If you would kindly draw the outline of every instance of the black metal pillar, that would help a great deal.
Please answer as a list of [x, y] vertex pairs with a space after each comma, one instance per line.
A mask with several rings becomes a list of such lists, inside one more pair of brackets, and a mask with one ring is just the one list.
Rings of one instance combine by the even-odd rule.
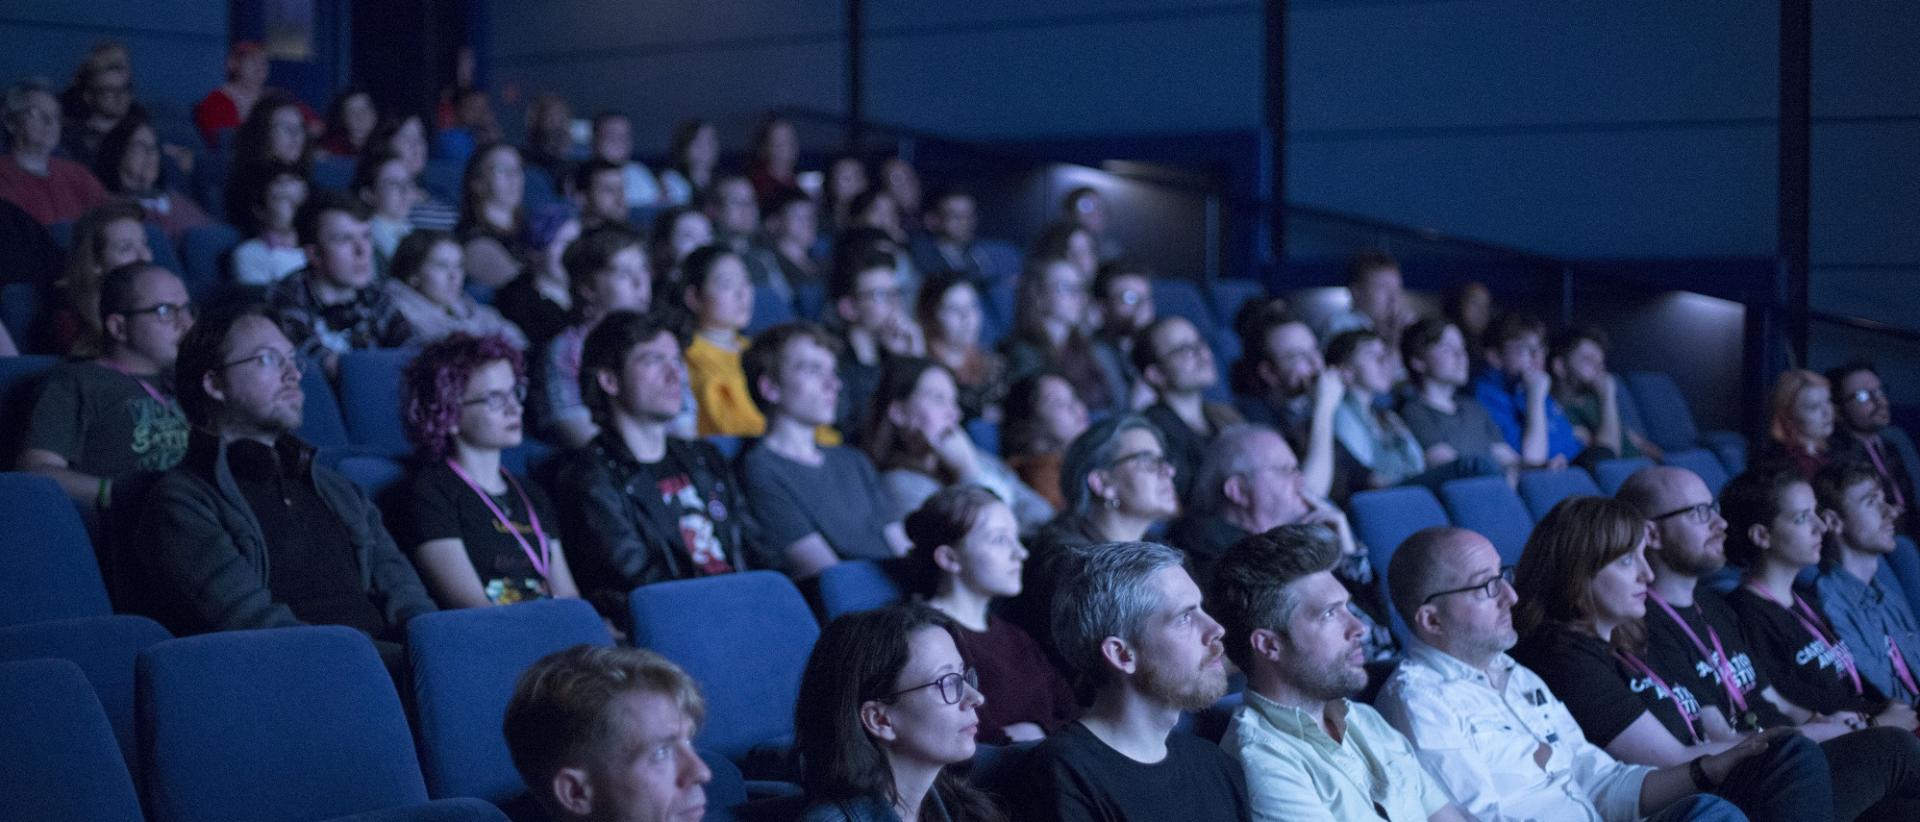
[[863, 0], [846, 0], [846, 104], [845, 149], [848, 153], [857, 153], [863, 136], [864, 108], [863, 96], [864, 77], [864, 4]]
[[1778, 195], [1778, 245], [1779, 267], [1776, 297], [1789, 309], [1784, 324], [1793, 358], [1803, 365], [1807, 362], [1810, 255], [1811, 102], [1811, 46], [1812, 0], [1780, 0], [1780, 91]]
[[1269, 293], [1279, 294], [1285, 287], [1282, 275], [1286, 254], [1287, 195], [1285, 157], [1287, 126], [1286, 97], [1287, 88], [1286, 47], [1288, 0], [1265, 0], [1265, 35], [1263, 68], [1264, 88], [1264, 126], [1260, 149], [1264, 154], [1262, 166], [1265, 173], [1262, 185], [1265, 207], [1264, 220], [1267, 242], [1264, 254], [1263, 279]]

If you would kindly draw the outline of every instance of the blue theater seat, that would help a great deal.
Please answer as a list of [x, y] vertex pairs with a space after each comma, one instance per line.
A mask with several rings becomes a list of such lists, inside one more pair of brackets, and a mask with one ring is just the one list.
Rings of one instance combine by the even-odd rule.
[[350, 352], [340, 358], [340, 401], [349, 442], [355, 449], [395, 457], [404, 457], [412, 450], [403, 428], [400, 405], [402, 369], [416, 352], [411, 349], [377, 349]]
[[1249, 300], [1266, 297], [1267, 293], [1264, 284], [1254, 279], [1216, 279], [1210, 286], [1211, 306], [1220, 326], [1227, 329], [1231, 329], [1234, 318], [1242, 305]]
[[107, 717], [81, 669], [65, 659], [36, 659], [0, 663], [0, 764], [0, 788], [5, 818], [23, 820], [86, 820], [90, 822], [141, 822], [143, 817], [130, 771], [119, 752]]
[[1604, 495], [1613, 496], [1624, 482], [1634, 473], [1653, 464], [1651, 460], [1644, 457], [1602, 460], [1593, 466], [1593, 474], [1596, 482]]
[[302, 423], [296, 433], [306, 442], [322, 449], [343, 449], [349, 446], [349, 438], [338, 399], [324, 372], [317, 364], [302, 363], [301, 385], [304, 396], [304, 409]]
[[1179, 316], [1187, 319], [1194, 324], [1204, 338], [1211, 338], [1218, 326], [1214, 312], [1197, 284], [1191, 280], [1166, 278], [1157, 278], [1152, 282], [1153, 298], [1157, 316]]
[[1703, 448], [1693, 448], [1667, 452], [1662, 459], [1663, 464], [1690, 470], [1700, 477], [1712, 495], [1718, 497], [1722, 488], [1730, 479], [1725, 468], [1713, 453]]
[[51, 478], [28, 473], [0, 473], [0, 556], [7, 557], [8, 594], [0, 599], [0, 627], [42, 621], [108, 615], [112, 610], [90, 537], [75, 505]]
[[899, 601], [902, 593], [897, 582], [880, 563], [869, 560], [843, 561], [828, 568], [819, 577], [820, 592], [824, 619], [830, 621], [846, 613], [874, 609]]
[[142, 650], [172, 637], [165, 628], [147, 618], [128, 615], [110, 615], [38, 622], [0, 628], [0, 662], [53, 657], [78, 664], [105, 712], [128, 768], [137, 771], [139, 765], [137, 741], [134, 728], [135, 660]]
[[197, 301], [204, 301], [226, 280], [231, 253], [244, 239], [233, 226], [217, 223], [189, 230], [181, 238], [183, 261], [182, 275], [191, 295]]
[[1518, 492], [1525, 504], [1528, 512], [1534, 521], [1542, 519], [1557, 504], [1568, 497], [1581, 496], [1601, 496], [1600, 488], [1586, 471], [1579, 468], [1533, 470], [1523, 472], [1518, 479]]
[[25, 431], [25, 425], [30, 416], [41, 382], [60, 362], [60, 357], [48, 355], [23, 355], [10, 357], [0, 357], [0, 418], [10, 422], [0, 428], [0, 466], [9, 467], [15, 465]]
[[1708, 448], [1721, 462], [1730, 475], [1744, 470], [1747, 446], [1744, 438], [1734, 432], [1720, 431], [1700, 432], [1690, 408], [1678, 385], [1670, 375], [1656, 371], [1635, 371], [1623, 375], [1646, 426], [1645, 434], [1665, 451], [1675, 451], [1700, 446]]
[[751, 337], [777, 325], [795, 320], [794, 305], [770, 288], [756, 287], [753, 291], [753, 311], [751, 321], [743, 333]]
[[1441, 488], [1440, 495], [1454, 525], [1474, 531], [1487, 538], [1499, 552], [1503, 566], [1516, 564], [1532, 529], [1533, 521], [1521, 499], [1500, 475], [1464, 478], [1448, 481]]
[[[1447, 515], [1440, 503], [1428, 489], [1418, 486], [1398, 486], [1356, 493], [1349, 501], [1348, 508], [1355, 537], [1365, 545], [1376, 574], [1383, 580], [1390, 565], [1392, 556], [1402, 542], [1416, 532], [1428, 527], [1449, 525]], [[1397, 612], [1392, 615], [1391, 628], [1403, 640], [1411, 635]]]

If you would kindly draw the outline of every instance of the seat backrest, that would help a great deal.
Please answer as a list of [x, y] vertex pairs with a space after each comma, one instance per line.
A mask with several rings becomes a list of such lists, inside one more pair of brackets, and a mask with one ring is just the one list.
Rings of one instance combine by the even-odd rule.
[[1646, 429], [1646, 436], [1665, 450], [1677, 450], [1695, 446], [1699, 432], [1689, 405], [1676, 382], [1667, 373], [1652, 371], [1635, 371], [1623, 375], [1635, 400]]
[[1730, 479], [1719, 458], [1712, 452], [1704, 448], [1691, 448], [1666, 452], [1662, 460], [1665, 465], [1689, 469], [1700, 477], [1712, 495], [1718, 497], [1722, 488]]
[[1643, 457], [1602, 460], [1593, 466], [1593, 476], [1602, 493], [1607, 496], [1613, 496], [1625, 481], [1634, 473], [1653, 464], [1650, 459]]
[[354, 483], [371, 499], [380, 502], [390, 501], [395, 491], [402, 486], [407, 477], [406, 467], [399, 461], [389, 457], [367, 454], [347, 454], [341, 458], [335, 469], [341, 474]]
[[[1375, 574], [1384, 579], [1393, 553], [1403, 541], [1416, 532], [1428, 527], [1449, 525], [1447, 514], [1433, 494], [1425, 487], [1409, 485], [1366, 491], [1354, 494], [1348, 504], [1352, 527], [1356, 538], [1366, 545]], [[1391, 629], [1400, 637], [1411, 636], [1400, 616], [1395, 611], [1391, 616]]]
[[[0, 358], [0, 418], [10, 422], [0, 428], [0, 466], [15, 466], [28, 421], [42, 381], [60, 363], [60, 358], [49, 355], [22, 355]], [[25, 329], [8, 325], [9, 330], [16, 335], [24, 333]]]
[[877, 608], [899, 601], [901, 597], [900, 587], [879, 563], [869, 560], [843, 561], [820, 573], [819, 581], [824, 620], [830, 621], [843, 614]]
[[1153, 298], [1157, 316], [1181, 316], [1193, 323], [1204, 339], [1210, 338], [1218, 325], [1213, 311], [1198, 285], [1189, 279], [1157, 278], [1152, 282]]
[[611, 635], [592, 606], [577, 598], [519, 603], [511, 606], [440, 611], [416, 617], [407, 624], [407, 645], [422, 766], [429, 794], [436, 798], [471, 796], [502, 804], [527, 789], [511, 761], [501, 729], [505, 710], [521, 674], [547, 654], [580, 644], [611, 646]]
[[441, 158], [434, 158], [427, 161], [420, 178], [421, 186], [432, 196], [449, 203], [458, 203], [461, 196], [461, 183], [464, 170], [463, 165], [460, 161]]
[[354, 159], [334, 156], [323, 156], [315, 159], [308, 178], [315, 187], [335, 192], [348, 193], [354, 171]]
[[301, 385], [304, 396], [304, 409], [302, 423], [297, 432], [302, 439], [311, 444], [323, 448], [345, 448], [349, 440], [338, 399], [322, 368], [315, 364], [303, 363]]
[[59, 619], [107, 615], [113, 612], [90, 538], [74, 504], [49, 477], [25, 473], [0, 473], [0, 556], [7, 557], [8, 595], [0, 598], [0, 626]]
[[791, 735], [800, 677], [820, 630], [799, 591], [785, 576], [773, 571], [752, 571], [642, 586], [630, 594], [634, 646], [655, 650], [681, 666], [699, 685], [707, 701], [707, 720], [698, 742], [738, 762], [756, 745]]
[[412, 450], [401, 420], [401, 370], [415, 353], [411, 348], [351, 351], [340, 358], [340, 402], [349, 442], [355, 447], [394, 457], [404, 456]]
[[1525, 504], [1529, 514], [1534, 521], [1542, 519], [1560, 501], [1572, 496], [1598, 496], [1602, 493], [1591, 475], [1584, 470], [1574, 468], [1525, 471], [1519, 476], [1518, 492]]
[[182, 236], [183, 269], [182, 273], [191, 294], [196, 300], [204, 300], [223, 282], [228, 256], [244, 239], [235, 227], [220, 223], [214, 223], [189, 230]]
[[158, 643], [138, 657], [136, 709], [143, 754], [148, 812], [155, 822], [244, 818], [261, 822], [307, 822], [425, 802], [426, 793], [408, 726], [390, 676], [366, 634], [342, 626], [303, 626], [209, 634]]
[[142, 650], [172, 637], [164, 628], [148, 618], [129, 615], [110, 615], [31, 623], [0, 628], [0, 661], [52, 658], [68, 660], [80, 666], [104, 710], [129, 771], [138, 771], [138, 749], [134, 726], [135, 661]]
[[1243, 304], [1249, 300], [1266, 296], [1266, 286], [1256, 279], [1216, 279], [1210, 284], [1211, 306], [1220, 327], [1231, 329], [1235, 317]]
[[[32, 336], [34, 327], [42, 316], [41, 296], [36, 283], [26, 282], [0, 282], [0, 326], [7, 327], [17, 346], [31, 346], [37, 342]], [[15, 275], [8, 271], [10, 261], [0, 260], [0, 279]]]
[[0, 763], [0, 796], [5, 797], [5, 817], [23, 820], [87, 820], [91, 822], [140, 822], [143, 817], [131, 775], [117, 748], [109, 722], [84, 673], [73, 662], [62, 659], [36, 659], [0, 663]]
[[793, 304], [770, 287], [754, 287], [753, 292], [752, 318], [743, 333], [751, 337], [777, 325], [793, 321], [796, 315]]
[[1499, 553], [1503, 565], [1516, 564], [1532, 529], [1533, 520], [1523, 502], [1502, 476], [1492, 475], [1451, 480], [1442, 485], [1440, 495], [1454, 525], [1477, 532], [1488, 539]]
[[1894, 577], [1899, 583], [1913, 612], [1920, 615], [1920, 551], [1912, 540], [1905, 536], [1898, 536], [1896, 540], [1896, 549], [1885, 559]]

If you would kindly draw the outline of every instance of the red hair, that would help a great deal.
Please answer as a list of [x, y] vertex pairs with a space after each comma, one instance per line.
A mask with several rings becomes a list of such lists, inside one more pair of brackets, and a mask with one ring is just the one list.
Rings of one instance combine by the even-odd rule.
[[[1770, 410], [1769, 434], [1773, 440], [1787, 447], [1790, 451], [1798, 453], [1807, 445], [1792, 418], [1800, 393], [1812, 387], [1831, 388], [1830, 383], [1825, 377], [1813, 371], [1802, 369], [1793, 369], [1782, 373], [1777, 380], [1770, 399]], [[1823, 440], [1814, 443], [1816, 452], [1826, 450], [1826, 444]]]
[[505, 338], [497, 335], [482, 337], [456, 333], [424, 347], [409, 363], [403, 371], [401, 405], [406, 434], [423, 456], [437, 461], [451, 454], [462, 409], [462, 400], [473, 372], [491, 363], [504, 360], [509, 363], [517, 381], [525, 378], [524, 360], [520, 352]]

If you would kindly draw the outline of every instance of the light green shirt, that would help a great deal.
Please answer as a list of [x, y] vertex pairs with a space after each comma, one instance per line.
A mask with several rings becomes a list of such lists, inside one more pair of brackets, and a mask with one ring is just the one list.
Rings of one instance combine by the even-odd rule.
[[1339, 743], [1323, 732], [1319, 718], [1268, 699], [1248, 689], [1242, 707], [1236, 709], [1221, 746], [1244, 767], [1254, 820], [1326, 820], [1330, 822], [1387, 818], [1391, 822], [1424, 822], [1450, 802], [1447, 796], [1421, 766], [1407, 740], [1369, 706], [1344, 700], [1328, 703], [1336, 724], [1343, 727]]

